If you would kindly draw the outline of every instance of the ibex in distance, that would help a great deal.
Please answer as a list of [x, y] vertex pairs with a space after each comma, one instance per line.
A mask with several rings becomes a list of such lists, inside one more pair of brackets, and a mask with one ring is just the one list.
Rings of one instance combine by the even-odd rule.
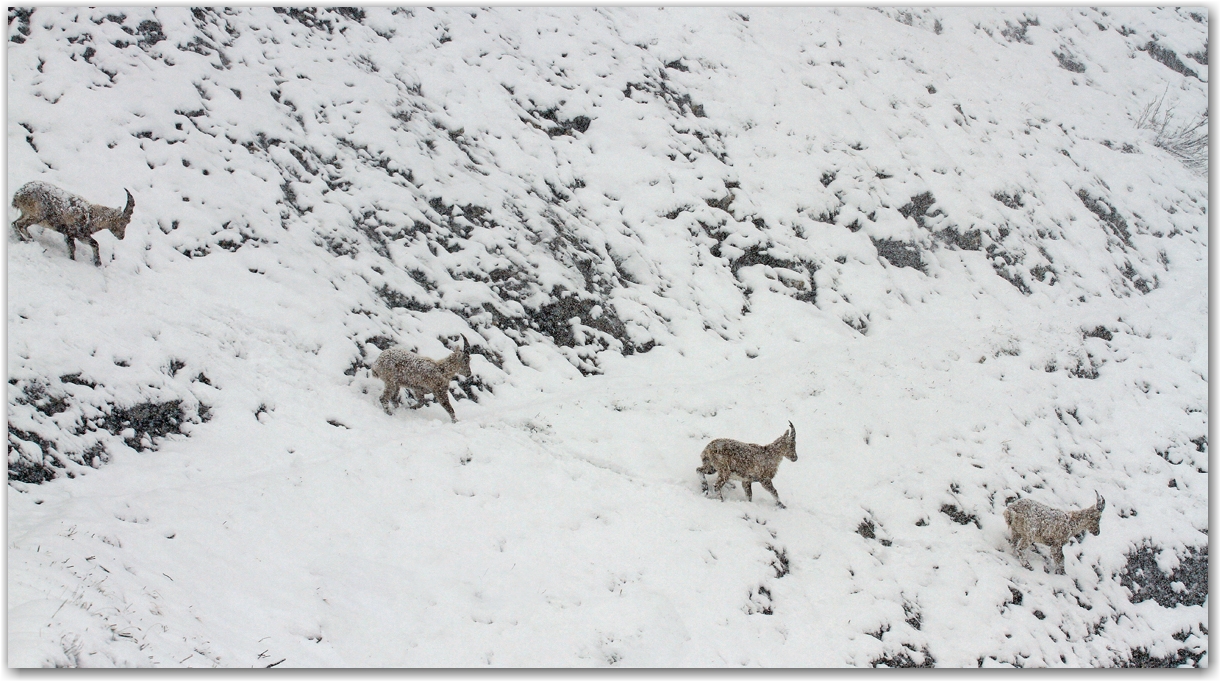
[[422, 407], [425, 394], [431, 392], [455, 423], [457, 419], [449, 400], [448, 389], [450, 381], [457, 375], [470, 376], [470, 355], [467, 341], [463, 335], [463, 347], [438, 361], [423, 357], [400, 346], [393, 346], [383, 351], [374, 362], [371, 368], [372, 374], [384, 382], [386, 388], [380, 398], [380, 402], [387, 414], [393, 414], [391, 405], [400, 405], [399, 395], [401, 387], [406, 387], [415, 399], [414, 409]]
[[772, 443], [765, 445], [750, 444], [731, 439], [723, 438], [713, 440], [704, 449], [701, 456], [703, 465], [696, 470], [702, 475], [719, 473], [714, 488], [723, 501], [722, 489], [731, 477], [742, 480], [747, 500], [752, 501], [752, 484], [757, 481], [774, 496], [778, 507], [784, 508], [772, 483], [781, 459], [785, 457], [792, 461], [797, 461], [795, 427], [789, 422], [790, 429]]
[[1092, 507], [1077, 511], [1062, 511], [1028, 499], [1018, 499], [1004, 509], [1004, 518], [1012, 533], [1011, 539], [1018, 557], [1026, 568], [1031, 568], [1024, 556], [1024, 550], [1034, 543], [1040, 543], [1049, 546], [1059, 574], [1064, 574], [1064, 564], [1063, 547], [1072, 537], [1087, 531], [1096, 536], [1100, 533], [1100, 515], [1105, 507], [1105, 499], [1096, 491], [1096, 504]]
[[75, 258], [76, 238], [85, 241], [94, 249], [94, 265], [100, 266], [99, 246], [92, 234], [107, 228], [120, 240], [125, 237], [125, 230], [131, 219], [135, 203], [131, 193], [126, 190], [127, 202], [123, 210], [92, 204], [83, 198], [42, 181], [33, 181], [24, 185], [13, 195], [12, 206], [22, 211], [22, 215], [12, 224], [21, 240], [28, 241], [32, 239], [27, 227], [40, 223], [66, 237], [70, 260]]

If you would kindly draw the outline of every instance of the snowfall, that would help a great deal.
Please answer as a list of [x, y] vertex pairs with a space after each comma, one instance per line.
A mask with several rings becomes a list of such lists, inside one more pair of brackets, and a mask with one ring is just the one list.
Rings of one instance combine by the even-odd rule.
[[[9, 465], [7, 532], [9, 667], [532, 667], [1207, 666], [1208, 192], [1206, 159], [1178, 147], [1208, 108], [1206, 8], [505, 8], [9, 8], [7, 58], [7, 195], [38, 179], [112, 209], [135, 197], [125, 239], [100, 231], [100, 268], [83, 241], [71, 260], [63, 236], [43, 226], [6, 238]], [[451, 381], [456, 423], [431, 399], [384, 412], [372, 361], [392, 344], [438, 359], [468, 341], [472, 374]], [[751, 502], [738, 481], [718, 498], [695, 468], [712, 438], [771, 443], [793, 423], [799, 459], [781, 462], [774, 483], [784, 507], [756, 484]], [[1045, 545], [1017, 558], [1002, 511], [1018, 497], [1073, 511], [1091, 506], [1104, 496], [1100, 533], [1070, 540], [1060, 576]]]

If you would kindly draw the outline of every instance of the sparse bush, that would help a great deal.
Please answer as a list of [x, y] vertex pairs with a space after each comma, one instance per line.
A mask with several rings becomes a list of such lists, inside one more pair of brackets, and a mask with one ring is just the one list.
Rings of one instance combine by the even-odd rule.
[[1165, 103], [1167, 91], [1145, 107], [1135, 122], [1137, 128], [1150, 130], [1155, 133], [1154, 145], [1163, 149], [1175, 157], [1187, 168], [1205, 175], [1208, 171], [1208, 114], [1206, 110], [1193, 119], [1181, 123], [1176, 116], [1175, 105]]

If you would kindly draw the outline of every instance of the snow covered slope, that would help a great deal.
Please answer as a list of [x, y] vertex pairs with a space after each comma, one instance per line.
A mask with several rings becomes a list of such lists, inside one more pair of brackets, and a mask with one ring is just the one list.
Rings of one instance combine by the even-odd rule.
[[[9, 9], [8, 193], [36, 178], [113, 207], [131, 190], [137, 205], [124, 241], [100, 234], [103, 267], [69, 259], [61, 235], [36, 228], [31, 243], [8, 236], [9, 511], [8, 516], [10, 666], [779, 665], [1091, 666], [1207, 663], [1207, 177], [1187, 126], [1207, 111], [1207, 11], [1200, 9], [532, 8], [300, 9]], [[394, 342], [438, 358], [464, 335], [475, 349], [471, 377], [454, 380], [456, 424], [435, 404], [385, 415], [368, 364]], [[1009, 548], [1003, 505], [1020, 496], [1068, 509], [1092, 505], [1095, 491], [1107, 498], [1100, 534], [1066, 546], [1066, 575], [1049, 574], [1046, 549], [1025, 570]], [[708, 500], [695, 469], [710, 438], [771, 442], [793, 421], [800, 460], [782, 463], [775, 481], [786, 510], [761, 490], [747, 503], [740, 485]]]

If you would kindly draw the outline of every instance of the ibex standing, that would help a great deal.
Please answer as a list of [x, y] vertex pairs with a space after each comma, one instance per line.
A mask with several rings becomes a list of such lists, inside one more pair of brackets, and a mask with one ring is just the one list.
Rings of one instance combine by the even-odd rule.
[[1011, 539], [1018, 557], [1026, 568], [1030, 567], [1024, 556], [1025, 549], [1035, 542], [1049, 546], [1059, 574], [1064, 574], [1064, 564], [1063, 547], [1070, 538], [1087, 531], [1096, 536], [1100, 533], [1100, 517], [1105, 505], [1105, 499], [1097, 492], [1095, 506], [1077, 511], [1062, 511], [1028, 499], [1018, 499], [1004, 509], [1004, 517], [1012, 533]]
[[400, 389], [405, 386], [415, 399], [414, 409], [423, 405], [424, 396], [430, 391], [451, 417], [452, 421], [456, 422], [456, 415], [449, 401], [448, 388], [450, 381], [458, 374], [470, 377], [470, 355], [467, 341], [464, 336], [462, 349], [453, 351], [448, 357], [438, 361], [423, 357], [400, 346], [391, 347], [383, 351], [374, 362], [371, 368], [373, 376], [381, 379], [386, 387], [379, 400], [387, 414], [393, 414], [391, 405], [400, 405], [399, 397]]
[[75, 258], [76, 239], [83, 240], [93, 248], [95, 265], [100, 266], [99, 245], [92, 235], [104, 229], [110, 230], [117, 239], [123, 239], [134, 210], [134, 200], [130, 192], [125, 190], [127, 198], [125, 207], [121, 210], [93, 204], [78, 196], [44, 182], [33, 181], [24, 185], [13, 195], [12, 206], [21, 210], [23, 214], [12, 224], [20, 239], [27, 241], [32, 239], [27, 227], [40, 223], [66, 237], [70, 260]]
[[702, 475], [719, 473], [714, 488], [723, 501], [722, 489], [731, 477], [742, 480], [747, 500], [752, 501], [752, 483], [758, 482], [775, 497], [778, 506], [784, 508], [772, 483], [781, 459], [785, 457], [793, 461], [797, 461], [795, 428], [790, 421], [790, 429], [773, 442], [766, 445], [749, 444], [735, 440], [722, 438], [711, 441], [702, 452], [702, 466], [696, 470]]

